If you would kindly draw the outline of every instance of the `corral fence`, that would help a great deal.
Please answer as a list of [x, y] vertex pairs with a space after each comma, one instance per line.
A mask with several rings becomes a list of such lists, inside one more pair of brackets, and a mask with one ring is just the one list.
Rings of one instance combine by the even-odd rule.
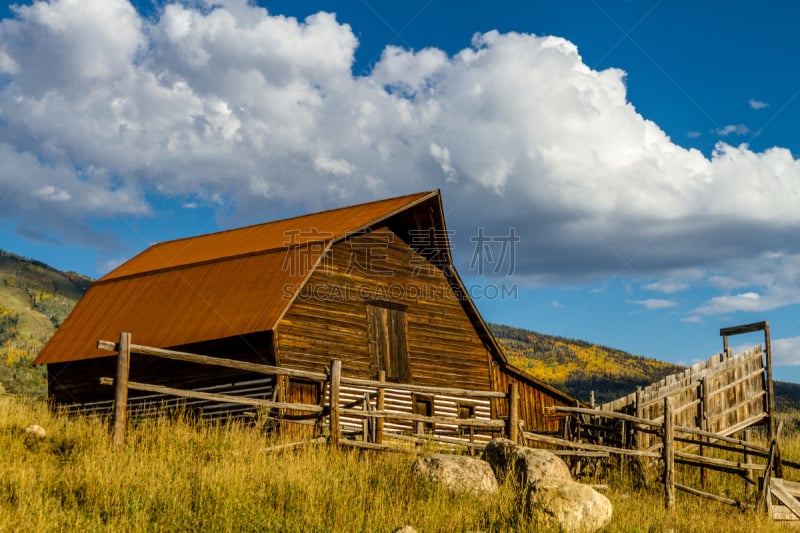
[[[343, 376], [342, 361], [332, 360], [326, 372], [313, 372], [221, 358], [132, 344], [130, 333], [123, 332], [117, 342], [101, 340], [96, 344], [100, 349], [117, 352], [116, 377], [100, 377], [100, 385], [114, 386], [113, 419], [113, 440], [116, 445], [124, 444], [129, 407], [128, 390], [137, 391], [171, 397], [253, 407], [283, 428], [291, 424], [313, 427], [311, 440], [281, 446], [280, 449], [310, 442], [318, 442], [326, 429], [329, 444], [334, 449], [346, 446], [387, 451], [408, 451], [429, 443], [447, 447], [465, 448], [472, 453], [483, 448], [492, 437], [505, 436], [517, 442], [519, 438], [519, 401], [518, 384], [512, 383], [507, 392], [436, 387], [386, 381], [383, 371], [377, 381]], [[129, 380], [131, 360], [131, 353], [274, 376], [279, 384], [284, 377], [319, 383], [321, 392], [318, 403], [300, 403], [281, 401], [276, 390], [271, 399], [249, 397], [205, 391], [181, 389]], [[449, 417], [431, 411], [415, 413], [412, 404], [387, 406], [387, 396], [408, 397], [412, 394], [421, 394], [431, 402], [467, 406], [468, 409], [453, 408]], [[508, 417], [493, 420], [489, 407], [490, 400], [504, 400], [508, 402]], [[392, 443], [384, 442], [390, 436]]]
[[[675, 489], [732, 505], [745, 506], [756, 494], [755, 505], [770, 512], [775, 519], [800, 521], [800, 503], [793, 498], [800, 495], [800, 485], [783, 479], [784, 466], [800, 470], [800, 464], [782, 460], [778, 440], [780, 429], [775, 420], [771, 349], [768, 321], [720, 329], [723, 340], [723, 352], [680, 373], [672, 375], [617, 400], [591, 408], [557, 406], [548, 409], [551, 416], [563, 418], [561, 437], [523, 432], [523, 441], [569, 450], [580, 460], [613, 457], [620, 458], [631, 457], [641, 462], [661, 461], [666, 507], [673, 506]], [[737, 500], [727, 496], [706, 491], [709, 471], [738, 476], [744, 481], [743, 498]], [[728, 344], [728, 336], [763, 331], [765, 338], [764, 348], [758, 346], [734, 356]], [[696, 487], [675, 481], [675, 463], [698, 469]], [[750, 427], [764, 425], [769, 447], [753, 443]], [[779, 501], [772, 507], [773, 497]]]
[[[755, 507], [770, 512], [774, 518], [784, 520], [800, 520], [800, 503], [793, 498], [800, 495], [800, 484], [782, 480], [783, 468], [800, 469], [800, 464], [780, 459], [778, 440], [782, 427], [782, 422], [776, 430], [776, 435], [767, 447], [748, 441], [675, 424], [680, 415], [673, 406], [672, 399], [668, 397], [663, 400], [661, 421], [655, 421], [626, 414], [587, 408], [556, 406], [548, 408], [550, 415], [559, 417], [581, 415], [590, 423], [599, 422], [600, 418], [626, 423], [636, 438], [641, 433], [658, 443], [646, 450], [583, 442], [529, 432], [520, 433], [524, 442], [537, 446], [545, 445], [569, 450], [582, 459], [600, 457], [632, 458], [639, 461], [658, 461], [662, 469], [660, 479], [664, 486], [664, 500], [666, 509], [674, 507], [676, 490], [742, 508], [752, 505], [747, 498], [735, 499], [726, 494], [714, 494], [705, 490], [705, 481], [701, 479], [699, 488], [686, 482], [681, 483], [676, 480], [676, 464], [719, 472], [740, 477], [744, 484], [744, 495], [755, 496]], [[725, 458], [707, 456], [710, 450], [721, 451]], [[773, 497], [777, 498], [779, 503], [773, 506]]]

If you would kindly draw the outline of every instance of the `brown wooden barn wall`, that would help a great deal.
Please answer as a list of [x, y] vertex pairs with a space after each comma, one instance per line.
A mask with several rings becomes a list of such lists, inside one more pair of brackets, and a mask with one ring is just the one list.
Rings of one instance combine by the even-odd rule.
[[[264, 383], [256, 387], [250, 383], [257, 381], [274, 380], [268, 376], [219, 367], [175, 361], [148, 356], [131, 354], [130, 381], [135, 381], [186, 389], [217, 387], [214, 391], [234, 394], [251, 392], [259, 388], [264, 389], [263, 393], [252, 396], [271, 394], [272, 384]], [[113, 387], [99, 384], [99, 377], [114, 377], [116, 372], [116, 356], [48, 365], [48, 388], [50, 396], [57, 405], [85, 404], [99, 402], [110, 402], [113, 398]], [[176, 347], [174, 349], [187, 352], [265, 364], [275, 364], [271, 332], [265, 332]], [[131, 400], [151, 394], [131, 390], [129, 394]]]
[[344, 375], [375, 379], [378, 370], [371, 354], [367, 301], [372, 300], [388, 301], [406, 305], [407, 341], [412, 383], [425, 385], [459, 387], [485, 390], [489, 388], [489, 353], [442, 272], [413, 250], [394, 233], [385, 228], [345, 240], [335, 245], [309, 280], [276, 329], [276, 351], [279, 364], [288, 367], [319, 371], [329, 365], [332, 359], [342, 359]]
[[[525, 379], [517, 377], [512, 373], [504, 370], [500, 365], [493, 362], [491, 366], [494, 390], [508, 391], [512, 381], [517, 381], [519, 393], [519, 418], [524, 421], [524, 430], [535, 432], [554, 432], [559, 430], [559, 419], [545, 417], [545, 408], [556, 405], [567, 405], [566, 401], [555, 397], [548, 391]], [[492, 407], [493, 417], [508, 417], [508, 403], [504, 400], [492, 400]]]

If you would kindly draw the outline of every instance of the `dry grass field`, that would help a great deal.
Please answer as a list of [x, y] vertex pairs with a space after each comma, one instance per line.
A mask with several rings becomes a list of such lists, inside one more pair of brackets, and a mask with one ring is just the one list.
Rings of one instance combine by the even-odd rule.
[[[368, 452], [342, 452], [332, 456], [324, 444], [274, 455], [261, 451], [270, 443], [259, 429], [236, 424], [206, 425], [183, 419], [162, 418], [132, 425], [125, 448], [113, 448], [107, 421], [99, 418], [69, 417], [50, 411], [44, 402], [20, 397], [0, 396], [0, 531], [182, 531], [387, 532], [408, 523], [421, 532], [502, 531], [542, 531], [541, 527], [526, 518], [518, 488], [508, 481], [494, 498], [453, 495], [410, 476], [411, 455]], [[655, 481], [641, 488], [622, 468], [609, 473], [607, 494], [614, 506], [614, 519], [605, 531], [645, 532], [784, 531], [787, 526], [770, 522], [766, 517], [678, 492], [675, 510], [664, 511], [661, 488]], [[789, 423], [783, 441], [783, 457], [800, 460], [800, 437]], [[737, 498], [743, 483], [729, 476], [711, 477], [714, 490]], [[23, 430], [34, 423], [48, 430], [45, 438], [32, 437]]]

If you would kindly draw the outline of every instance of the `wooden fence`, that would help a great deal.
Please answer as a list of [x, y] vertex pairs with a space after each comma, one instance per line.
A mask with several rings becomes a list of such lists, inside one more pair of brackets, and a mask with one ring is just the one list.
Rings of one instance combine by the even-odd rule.
[[[658, 442], [649, 449], [639, 449], [584, 442], [527, 432], [522, 433], [522, 441], [568, 450], [582, 457], [598, 457], [617, 456], [661, 461], [663, 468], [664, 500], [666, 509], [674, 507], [676, 490], [739, 507], [748, 507], [744, 499], [736, 500], [727, 495], [718, 495], [706, 491], [705, 478], [700, 475], [700, 488], [676, 481], [676, 464], [720, 472], [741, 478], [746, 488], [745, 494], [757, 490], [755, 507], [768, 509], [775, 518], [790, 519], [790, 515], [800, 519], [800, 502], [792, 502], [784, 496], [790, 492], [800, 494], [800, 485], [785, 482], [781, 479], [783, 467], [800, 469], [800, 464], [781, 460], [778, 449], [779, 426], [768, 448], [751, 442], [676, 424], [681, 415], [673, 406], [672, 398], [666, 396], [662, 401], [662, 416], [660, 422], [623, 413], [585, 408], [559, 406], [548, 408], [551, 416], [566, 417], [582, 417], [582, 423], [599, 427], [607, 425], [609, 419], [627, 425], [637, 440], [641, 433]], [[709, 450], [726, 451], [728, 458], [708, 457]], [[777, 497], [783, 505], [772, 506], [772, 496]], [[780, 490], [789, 485], [792, 490]], [[778, 479], [773, 482], [773, 472]]]
[[[116, 378], [101, 377], [100, 384], [114, 386], [114, 444], [124, 444], [128, 410], [128, 391], [132, 390], [181, 398], [250, 406], [262, 410], [265, 415], [281, 424], [313, 425], [313, 436], [318, 437], [324, 428], [328, 428], [330, 447], [350, 446], [390, 451], [399, 450], [408, 451], [408, 446], [404, 447], [383, 442], [386, 434], [394, 440], [417, 445], [432, 442], [445, 446], [465, 447], [472, 452], [483, 448], [493, 436], [503, 435], [515, 441], [519, 439], [519, 396], [517, 383], [512, 383], [508, 392], [437, 387], [387, 382], [383, 372], [377, 381], [342, 376], [342, 361], [333, 360], [327, 373], [312, 372], [207, 356], [132, 344], [130, 333], [122, 333], [118, 343], [101, 340], [97, 343], [98, 348], [117, 352]], [[272, 399], [246, 397], [205, 391], [180, 389], [159, 385], [129, 381], [131, 353], [167, 359], [222, 367], [273, 376], [280, 382], [282, 377], [290, 377], [320, 383], [323, 391], [319, 404], [281, 402], [274, 393]], [[465, 413], [454, 411], [451, 416], [413, 413], [413, 409], [386, 408], [386, 394], [403, 395], [422, 394], [430, 398], [441, 398], [444, 404], [455, 399], [461, 403], [487, 405], [487, 410], [470, 409]], [[488, 406], [491, 399], [507, 400], [509, 417], [492, 420]]]
[[[619, 399], [600, 405], [602, 411], [623, 413], [655, 422], [663, 422], [665, 398], [670, 398], [673, 404], [676, 424], [682, 427], [694, 428], [717, 435], [727, 436], [769, 419], [771, 411], [768, 400], [769, 385], [766, 374], [767, 367], [763, 357], [764, 353], [760, 345], [735, 356], [728, 350], [705, 361], [692, 366], [681, 373], [671, 375], [659, 381]], [[622, 446], [645, 450], [658, 445], [658, 439], [652, 435], [640, 434], [634, 439], [629, 427], [615, 419], [609, 419], [609, 423], [597, 428], [596, 437]], [[584, 437], [591, 435], [590, 431]]]

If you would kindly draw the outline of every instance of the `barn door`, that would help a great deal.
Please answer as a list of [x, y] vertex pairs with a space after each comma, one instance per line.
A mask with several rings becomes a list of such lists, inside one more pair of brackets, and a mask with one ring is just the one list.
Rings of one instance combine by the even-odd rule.
[[370, 334], [370, 341], [372, 357], [372, 366], [376, 377], [379, 370], [385, 370], [387, 379], [392, 381], [405, 382], [410, 381], [410, 368], [408, 356], [406, 334], [406, 307], [402, 305], [383, 301], [368, 301], [367, 306]]

